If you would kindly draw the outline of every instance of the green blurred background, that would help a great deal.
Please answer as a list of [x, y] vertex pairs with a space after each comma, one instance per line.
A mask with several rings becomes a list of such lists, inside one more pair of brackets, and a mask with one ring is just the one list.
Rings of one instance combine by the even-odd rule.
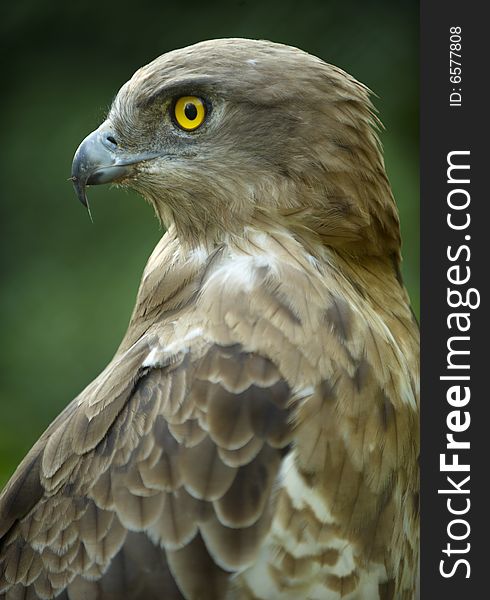
[[94, 225], [76, 200], [68, 179], [73, 154], [79, 143], [102, 120], [116, 91], [136, 69], [161, 53], [204, 39], [236, 36], [268, 39], [298, 46], [350, 72], [379, 95], [375, 102], [386, 128], [382, 135], [388, 172], [400, 210], [404, 247], [404, 275], [416, 313], [419, 305], [418, 255], [419, 251], [418, 109], [418, 3], [414, 1], [291, 0], [207, 2], [152, 2], [148, 0], [109, 2], [81, 2], [21, 0], [3, 5], [0, 25], [2, 46], [1, 140], [2, 288], [0, 299], [0, 489], [25, 453], [56, 414], [94, 378], [112, 356], [126, 328], [145, 261], [162, 233], [150, 207], [134, 194], [102, 187], [90, 189]]

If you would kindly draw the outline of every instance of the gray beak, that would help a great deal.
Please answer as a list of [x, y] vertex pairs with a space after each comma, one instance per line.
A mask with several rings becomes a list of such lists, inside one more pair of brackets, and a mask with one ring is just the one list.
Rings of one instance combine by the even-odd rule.
[[85, 138], [78, 148], [73, 159], [71, 177], [78, 198], [83, 205], [87, 207], [86, 186], [95, 185], [120, 181], [129, 176], [137, 163], [157, 157], [157, 153], [150, 153], [134, 155], [124, 152], [119, 148], [116, 136], [107, 120], [100, 127]]

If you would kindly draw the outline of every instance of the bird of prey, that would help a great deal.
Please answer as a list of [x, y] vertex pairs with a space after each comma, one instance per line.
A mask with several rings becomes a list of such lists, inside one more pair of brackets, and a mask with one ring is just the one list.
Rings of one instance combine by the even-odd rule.
[[344, 72], [296, 48], [264, 41], [220, 39], [169, 52], [140, 69], [119, 91], [103, 124], [82, 142], [73, 160], [73, 180], [80, 199], [86, 203], [86, 186], [110, 182], [135, 189], [151, 203], [167, 230], [146, 264], [128, 331], [110, 364], [48, 427], [15, 472], [0, 498], [0, 598], [5, 600], [62, 599], [260, 600], [413, 599], [418, 565], [418, 331], [401, 278], [399, 221], [376, 131], [379, 125], [366, 87]]

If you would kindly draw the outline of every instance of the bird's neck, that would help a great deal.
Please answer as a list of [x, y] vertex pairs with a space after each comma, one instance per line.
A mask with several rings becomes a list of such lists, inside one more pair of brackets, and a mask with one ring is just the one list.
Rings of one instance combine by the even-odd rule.
[[241, 235], [231, 234], [217, 244], [201, 244], [190, 246], [180, 240], [175, 227], [171, 227], [157, 245], [149, 259], [142, 278], [135, 306], [128, 331], [120, 347], [119, 352], [127, 349], [153, 327], [172, 320], [172, 315], [192, 305], [198, 297], [206, 276], [219, 266], [227, 264], [233, 269], [244, 256], [253, 259], [274, 261], [285, 266], [285, 274], [289, 265], [307, 269], [314, 278], [324, 279], [326, 274], [334, 272], [340, 286], [345, 285], [363, 302], [367, 303], [380, 314], [385, 314], [387, 319], [402, 322], [403, 326], [412, 329], [414, 325], [407, 294], [399, 278], [398, 267], [390, 257], [368, 256], [352, 258], [325, 246], [312, 235], [299, 231], [294, 232], [263, 215], [241, 231]]

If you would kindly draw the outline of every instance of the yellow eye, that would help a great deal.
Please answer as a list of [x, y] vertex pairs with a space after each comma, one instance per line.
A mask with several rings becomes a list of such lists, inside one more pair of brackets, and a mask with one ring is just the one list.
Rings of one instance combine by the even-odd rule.
[[174, 108], [174, 117], [178, 125], [183, 129], [187, 131], [192, 131], [199, 127], [203, 122], [206, 116], [206, 108], [202, 99], [195, 96], [182, 96], [176, 102]]

